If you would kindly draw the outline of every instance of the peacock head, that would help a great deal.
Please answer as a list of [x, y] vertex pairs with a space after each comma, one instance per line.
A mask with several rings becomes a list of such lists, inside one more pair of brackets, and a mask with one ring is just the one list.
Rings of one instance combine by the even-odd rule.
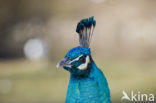
[[80, 46], [73, 48], [72, 49], [68, 51], [63, 60], [62, 60], [57, 64], [57, 68], [62, 67], [66, 70], [70, 72], [71, 74], [78, 75], [85, 75], [89, 73], [91, 68], [90, 68], [92, 61], [90, 49], [89, 47], [91, 38], [96, 24], [96, 20], [95, 22], [94, 17], [90, 17], [89, 19], [84, 19], [79, 22], [77, 26], [76, 32], [79, 34], [79, 38]]

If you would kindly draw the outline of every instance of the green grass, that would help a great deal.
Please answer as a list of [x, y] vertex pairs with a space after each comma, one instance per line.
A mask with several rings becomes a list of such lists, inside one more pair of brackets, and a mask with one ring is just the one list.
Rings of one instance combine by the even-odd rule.
[[[69, 73], [62, 69], [56, 69], [56, 62], [44, 61], [36, 62], [32, 62], [24, 60], [19, 60], [15, 61], [10, 61], [0, 62], [0, 103], [63, 103], [65, 99], [68, 83], [69, 77]], [[126, 61], [96, 61], [97, 64], [103, 71], [108, 80], [111, 91], [112, 101], [115, 103], [120, 102], [123, 90], [127, 91], [128, 93], [133, 90], [134, 91], [140, 91], [143, 93], [155, 93], [156, 95], [156, 74], [156, 61], [150, 62]]]

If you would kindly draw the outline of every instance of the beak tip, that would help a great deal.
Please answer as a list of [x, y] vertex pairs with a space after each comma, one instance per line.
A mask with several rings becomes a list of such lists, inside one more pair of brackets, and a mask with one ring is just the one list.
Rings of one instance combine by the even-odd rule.
[[57, 69], [61, 67], [67, 66], [70, 67], [70, 64], [66, 61], [69, 61], [65, 58], [62, 60], [58, 63], [57, 62], [56, 68], [57, 66]]
[[60, 68], [60, 64], [58, 63], [56, 66], [57, 69]]

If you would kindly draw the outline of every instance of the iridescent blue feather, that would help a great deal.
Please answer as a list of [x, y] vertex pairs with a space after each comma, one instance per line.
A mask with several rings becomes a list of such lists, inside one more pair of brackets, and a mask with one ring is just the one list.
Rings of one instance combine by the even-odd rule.
[[[62, 65], [64, 69], [70, 72], [70, 79], [65, 103], [111, 103], [110, 94], [110, 93], [107, 81], [103, 73], [96, 65], [92, 58], [90, 49], [89, 47], [91, 38], [93, 34], [94, 29], [96, 25], [96, 20], [95, 22], [94, 17], [91, 17], [88, 19], [89, 18], [81, 20], [77, 25], [76, 31], [79, 35], [79, 38], [80, 46], [73, 48], [66, 54], [64, 59], [62, 61], [58, 63], [58, 67]], [[82, 66], [83, 64], [84, 68], [81, 67], [81, 69], [78, 67]], [[87, 57], [89, 58], [87, 62]], [[85, 67], [84, 65], [87, 63], [87, 64]]]
[[76, 76], [71, 74], [70, 77], [69, 85], [68, 88], [67, 95], [65, 103], [111, 103], [110, 97], [110, 93], [107, 81], [104, 75], [101, 70], [97, 67], [93, 60], [92, 61], [92, 65], [90, 65], [91, 70], [89, 75], [87, 76], [89, 77], [83, 78], [85, 77]]

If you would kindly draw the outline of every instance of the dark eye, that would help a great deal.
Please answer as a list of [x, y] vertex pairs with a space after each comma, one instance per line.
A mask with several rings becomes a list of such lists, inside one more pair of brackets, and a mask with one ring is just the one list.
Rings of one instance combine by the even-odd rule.
[[79, 60], [81, 63], [85, 63], [86, 62], [86, 58], [83, 56], [82, 57], [81, 56]]

